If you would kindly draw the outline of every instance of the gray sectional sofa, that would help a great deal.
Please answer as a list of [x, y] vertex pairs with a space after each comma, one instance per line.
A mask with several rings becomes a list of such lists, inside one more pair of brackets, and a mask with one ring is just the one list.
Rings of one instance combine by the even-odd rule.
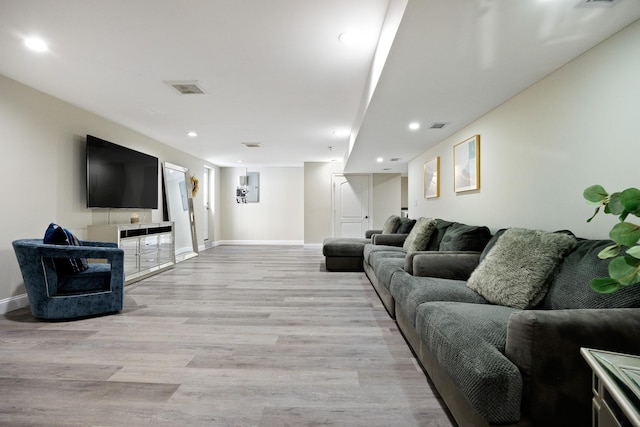
[[[364, 270], [385, 305], [460, 426], [566, 426], [591, 425], [591, 377], [589, 368], [580, 356], [580, 346], [640, 354], [640, 287], [628, 287], [609, 295], [598, 294], [588, 285], [593, 277], [607, 276], [608, 260], [600, 260], [596, 255], [609, 241], [577, 239], [569, 232], [546, 233], [534, 230], [511, 229], [499, 231], [488, 240], [484, 229], [437, 219], [425, 251], [405, 251], [398, 247], [365, 244], [363, 255]], [[453, 240], [458, 245], [446, 245]]]
[[364, 248], [367, 244], [391, 246], [402, 246], [413, 227], [416, 221], [408, 218], [402, 218], [396, 215], [392, 215], [385, 222], [382, 229], [366, 230], [364, 238], [326, 238], [323, 242], [323, 254], [325, 257], [325, 266], [328, 271], [363, 271], [363, 254]]
[[[395, 306], [393, 297], [390, 291], [391, 278], [396, 272], [401, 271], [413, 272], [413, 257], [427, 252], [441, 257], [456, 256], [456, 262], [449, 267], [455, 269], [466, 268], [470, 265], [476, 265], [480, 254], [492, 236], [490, 230], [484, 226], [476, 226], [447, 221], [442, 219], [435, 219], [429, 233], [418, 238], [410, 245], [403, 245], [392, 246], [381, 244], [365, 244], [363, 252], [363, 268], [385, 307], [391, 316], [395, 317]], [[411, 232], [420, 235], [420, 228], [429, 228], [421, 217]], [[418, 264], [416, 268], [421, 269], [423, 264]]]

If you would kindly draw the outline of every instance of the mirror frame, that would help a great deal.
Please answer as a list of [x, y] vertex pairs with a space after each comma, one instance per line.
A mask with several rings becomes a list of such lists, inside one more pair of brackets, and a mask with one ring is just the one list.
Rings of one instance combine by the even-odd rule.
[[[177, 252], [181, 249], [178, 245], [174, 245], [175, 249], [175, 257], [176, 263], [197, 256], [199, 251], [196, 234], [195, 219], [192, 194], [189, 183], [189, 169], [167, 162], [162, 162], [163, 170], [163, 182], [162, 180], [163, 191], [164, 215], [166, 220], [174, 222], [174, 242], [177, 229], [175, 223], [178, 218], [177, 212], [171, 212], [171, 204], [167, 202], [172, 196], [168, 187], [167, 182], [169, 182], [167, 174], [171, 171], [183, 174], [186, 187], [188, 210], [188, 218], [191, 237], [192, 248], [192, 252]], [[173, 195], [173, 197], [182, 197], [179, 195]]]

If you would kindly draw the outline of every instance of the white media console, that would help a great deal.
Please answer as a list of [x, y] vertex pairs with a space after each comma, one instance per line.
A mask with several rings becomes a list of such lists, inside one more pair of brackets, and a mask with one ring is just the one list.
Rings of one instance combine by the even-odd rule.
[[125, 284], [129, 284], [173, 267], [175, 263], [175, 243], [173, 222], [160, 222], [156, 223], [128, 224], [89, 225], [87, 229], [88, 240], [116, 242], [119, 248], [124, 249], [124, 262]]

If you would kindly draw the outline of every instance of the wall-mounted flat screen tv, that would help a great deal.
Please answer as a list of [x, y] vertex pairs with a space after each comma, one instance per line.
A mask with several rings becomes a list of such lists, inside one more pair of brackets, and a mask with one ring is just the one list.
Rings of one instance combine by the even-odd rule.
[[86, 188], [87, 208], [123, 208], [158, 209], [158, 175], [158, 158], [101, 139], [87, 134], [86, 145]]

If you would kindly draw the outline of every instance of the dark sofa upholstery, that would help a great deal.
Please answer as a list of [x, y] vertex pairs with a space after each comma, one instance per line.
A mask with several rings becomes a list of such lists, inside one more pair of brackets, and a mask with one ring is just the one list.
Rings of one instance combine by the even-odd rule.
[[[589, 368], [580, 356], [580, 346], [629, 353], [640, 353], [640, 341], [636, 338], [640, 327], [640, 286], [631, 286], [609, 295], [598, 294], [589, 287], [590, 278], [607, 275], [608, 260], [597, 259], [597, 253], [611, 242], [578, 239], [575, 247], [562, 260], [550, 283], [549, 289], [544, 298], [533, 308], [524, 310], [489, 303], [485, 298], [467, 287], [467, 279], [501, 236], [500, 231], [472, 263], [469, 254], [451, 254], [446, 256], [436, 252], [417, 254], [412, 259], [413, 275], [401, 268], [392, 275], [389, 292], [394, 302], [397, 323], [459, 424], [464, 426], [489, 425], [548, 426], [591, 425], [591, 377]], [[457, 255], [464, 261], [457, 266]]]
[[325, 266], [328, 271], [363, 271], [363, 256], [364, 248], [368, 244], [401, 247], [416, 221], [408, 218], [401, 218], [395, 215], [391, 215], [386, 221], [383, 229], [367, 230], [365, 233], [365, 238], [351, 238], [347, 237], [327, 238], [323, 241], [323, 254], [325, 257]]
[[[423, 265], [414, 263], [414, 258], [424, 254], [436, 254], [443, 257], [454, 256], [463, 259], [469, 259], [474, 268], [479, 258], [481, 250], [485, 247], [492, 237], [490, 230], [484, 226], [473, 226], [439, 219], [435, 219], [435, 227], [428, 241], [417, 251], [406, 252], [403, 247], [367, 244], [364, 249], [363, 256], [363, 266], [365, 272], [388, 312], [393, 318], [395, 314], [395, 304], [390, 289], [392, 277], [399, 272], [405, 271], [412, 273], [415, 264], [420, 269]], [[451, 269], [458, 269], [459, 263], [451, 263]]]

